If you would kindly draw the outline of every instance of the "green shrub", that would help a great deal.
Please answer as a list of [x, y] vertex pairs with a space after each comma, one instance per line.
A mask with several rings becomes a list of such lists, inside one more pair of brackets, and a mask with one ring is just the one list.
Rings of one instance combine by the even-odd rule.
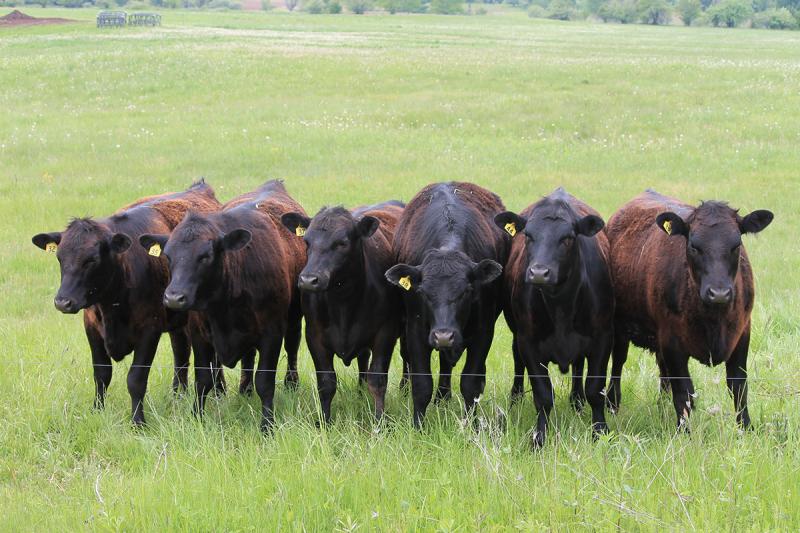
[[346, 4], [348, 8], [352, 13], [357, 14], [363, 14], [367, 11], [372, 9], [373, 6], [371, 0], [346, 0]]
[[710, 7], [707, 11], [710, 23], [715, 26], [735, 27], [746, 21], [752, 14], [752, 10], [751, 3], [747, 0], [723, 0], [720, 2]]
[[303, 2], [303, 9], [310, 14], [321, 14], [326, 7], [322, 0], [309, 0]]
[[270, 11], [272, 10], [274, 6], [272, 5], [271, 0], [261, 0], [261, 7], [262, 11]]
[[479, 16], [487, 15], [488, 12], [485, 8], [481, 7], [480, 7], [475, 10], [475, 14]]
[[672, 9], [669, 3], [665, 0], [639, 0], [638, 7], [639, 18], [642, 23], [654, 25], [664, 25], [670, 22], [672, 13]]
[[698, 18], [701, 15], [702, 11], [700, 0], [679, 0], [677, 4], [677, 11], [681, 19], [686, 26], [690, 26], [694, 20]]
[[558, 20], [569, 20], [575, 17], [576, 12], [574, 3], [570, 0], [553, 0], [550, 4], [548, 11], [547, 18]]
[[619, 22], [624, 24], [636, 22], [638, 16], [638, 9], [635, 0], [611, 0], [600, 8], [598, 15], [604, 22]]
[[752, 19], [753, 23], [753, 27], [769, 29], [794, 29], [798, 27], [798, 22], [789, 10], [785, 8], [771, 8], [755, 14]]
[[342, 12], [342, 8], [341, 3], [337, 0], [330, 0], [325, 2], [326, 7], [325, 12], [329, 14], [339, 14]]
[[392, 14], [399, 12], [414, 13], [421, 13], [425, 11], [425, 8], [422, 4], [421, 0], [378, 0], [378, 6], [381, 7]]
[[462, 14], [463, 12], [462, 0], [431, 0], [430, 7], [430, 12], [438, 14]]
[[536, 4], [531, 4], [529, 7], [527, 12], [529, 17], [534, 18], [547, 18], [548, 13], [546, 9]]

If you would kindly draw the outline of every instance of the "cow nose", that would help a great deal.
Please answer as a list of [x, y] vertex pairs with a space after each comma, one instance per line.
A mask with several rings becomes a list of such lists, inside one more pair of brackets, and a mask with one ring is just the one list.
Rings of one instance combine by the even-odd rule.
[[441, 330], [437, 330], [433, 332], [433, 336], [434, 344], [436, 348], [449, 348], [453, 346], [454, 340], [454, 332], [450, 331]]
[[55, 297], [54, 303], [56, 308], [63, 313], [73, 313], [77, 311], [75, 303], [72, 299], [60, 297]]
[[164, 305], [169, 308], [174, 309], [185, 309], [187, 301], [185, 294], [180, 293], [173, 291], [166, 291], [164, 297]]
[[732, 297], [732, 290], [730, 287], [726, 288], [716, 289], [710, 287], [707, 291], [707, 299], [710, 303], [719, 304], [727, 304], [731, 301]]
[[550, 278], [550, 269], [548, 268], [536, 265], [529, 269], [529, 279], [531, 283], [538, 284], [543, 284], [548, 282]]
[[319, 278], [317, 275], [307, 274], [300, 274], [298, 284], [301, 289], [306, 290], [316, 290], [319, 286]]

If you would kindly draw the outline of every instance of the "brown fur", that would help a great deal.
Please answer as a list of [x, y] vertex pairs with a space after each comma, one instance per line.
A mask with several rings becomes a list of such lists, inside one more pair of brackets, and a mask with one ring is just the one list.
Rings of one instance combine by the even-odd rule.
[[671, 343], [677, 343], [681, 349], [706, 364], [726, 361], [744, 333], [749, 332], [751, 314], [754, 298], [753, 274], [743, 245], [741, 250], [739, 271], [735, 281], [737, 297], [732, 305], [723, 313], [707, 311], [702, 304], [696, 284], [690, 274], [685, 251], [686, 239], [669, 236], [655, 224], [656, 216], [666, 211], [674, 211], [690, 223], [698, 216], [703, 217], [703, 211], [669, 198], [646, 192], [626, 204], [611, 217], [606, 228], [611, 246], [611, 267], [617, 300], [617, 316], [626, 331], [630, 332], [634, 343], [660, 354]]

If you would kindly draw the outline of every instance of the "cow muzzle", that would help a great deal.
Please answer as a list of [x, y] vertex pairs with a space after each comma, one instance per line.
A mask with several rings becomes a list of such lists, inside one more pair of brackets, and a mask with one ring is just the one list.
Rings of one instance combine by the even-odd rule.
[[733, 291], [731, 287], [717, 288], [709, 287], [703, 295], [703, 299], [707, 304], [718, 305], [729, 305], [733, 298]]
[[176, 291], [171, 290], [167, 290], [164, 295], [163, 302], [166, 307], [175, 310], [185, 310], [188, 306], [188, 299], [184, 293]]
[[61, 312], [67, 314], [74, 314], [79, 311], [79, 307], [74, 299], [57, 296], [54, 300], [54, 304], [57, 309]]
[[456, 336], [454, 331], [442, 329], [432, 330], [430, 337], [430, 343], [432, 347], [438, 350], [452, 348], [456, 341]]
[[527, 272], [526, 279], [527, 282], [537, 285], [543, 285], [550, 284], [553, 278], [553, 274], [550, 268], [538, 264], [530, 267]]
[[329, 282], [328, 276], [321, 274], [310, 274], [302, 273], [298, 279], [298, 286], [302, 291], [316, 292], [323, 291], [327, 289]]

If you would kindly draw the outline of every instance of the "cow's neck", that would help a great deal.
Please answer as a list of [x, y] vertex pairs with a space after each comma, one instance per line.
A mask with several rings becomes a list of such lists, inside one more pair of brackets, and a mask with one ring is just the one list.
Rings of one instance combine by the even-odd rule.
[[109, 312], [113, 312], [128, 301], [130, 295], [129, 286], [124, 267], [118, 262], [114, 260], [110, 275], [106, 281], [106, 285], [94, 288], [97, 292], [97, 303], [103, 312], [105, 317]]
[[367, 264], [370, 259], [363, 247], [353, 256], [357, 258], [349, 263], [345, 270], [331, 279], [331, 284], [325, 294], [326, 303], [332, 315], [342, 313], [348, 316], [358, 311], [364, 304], [362, 300], [367, 288]]

